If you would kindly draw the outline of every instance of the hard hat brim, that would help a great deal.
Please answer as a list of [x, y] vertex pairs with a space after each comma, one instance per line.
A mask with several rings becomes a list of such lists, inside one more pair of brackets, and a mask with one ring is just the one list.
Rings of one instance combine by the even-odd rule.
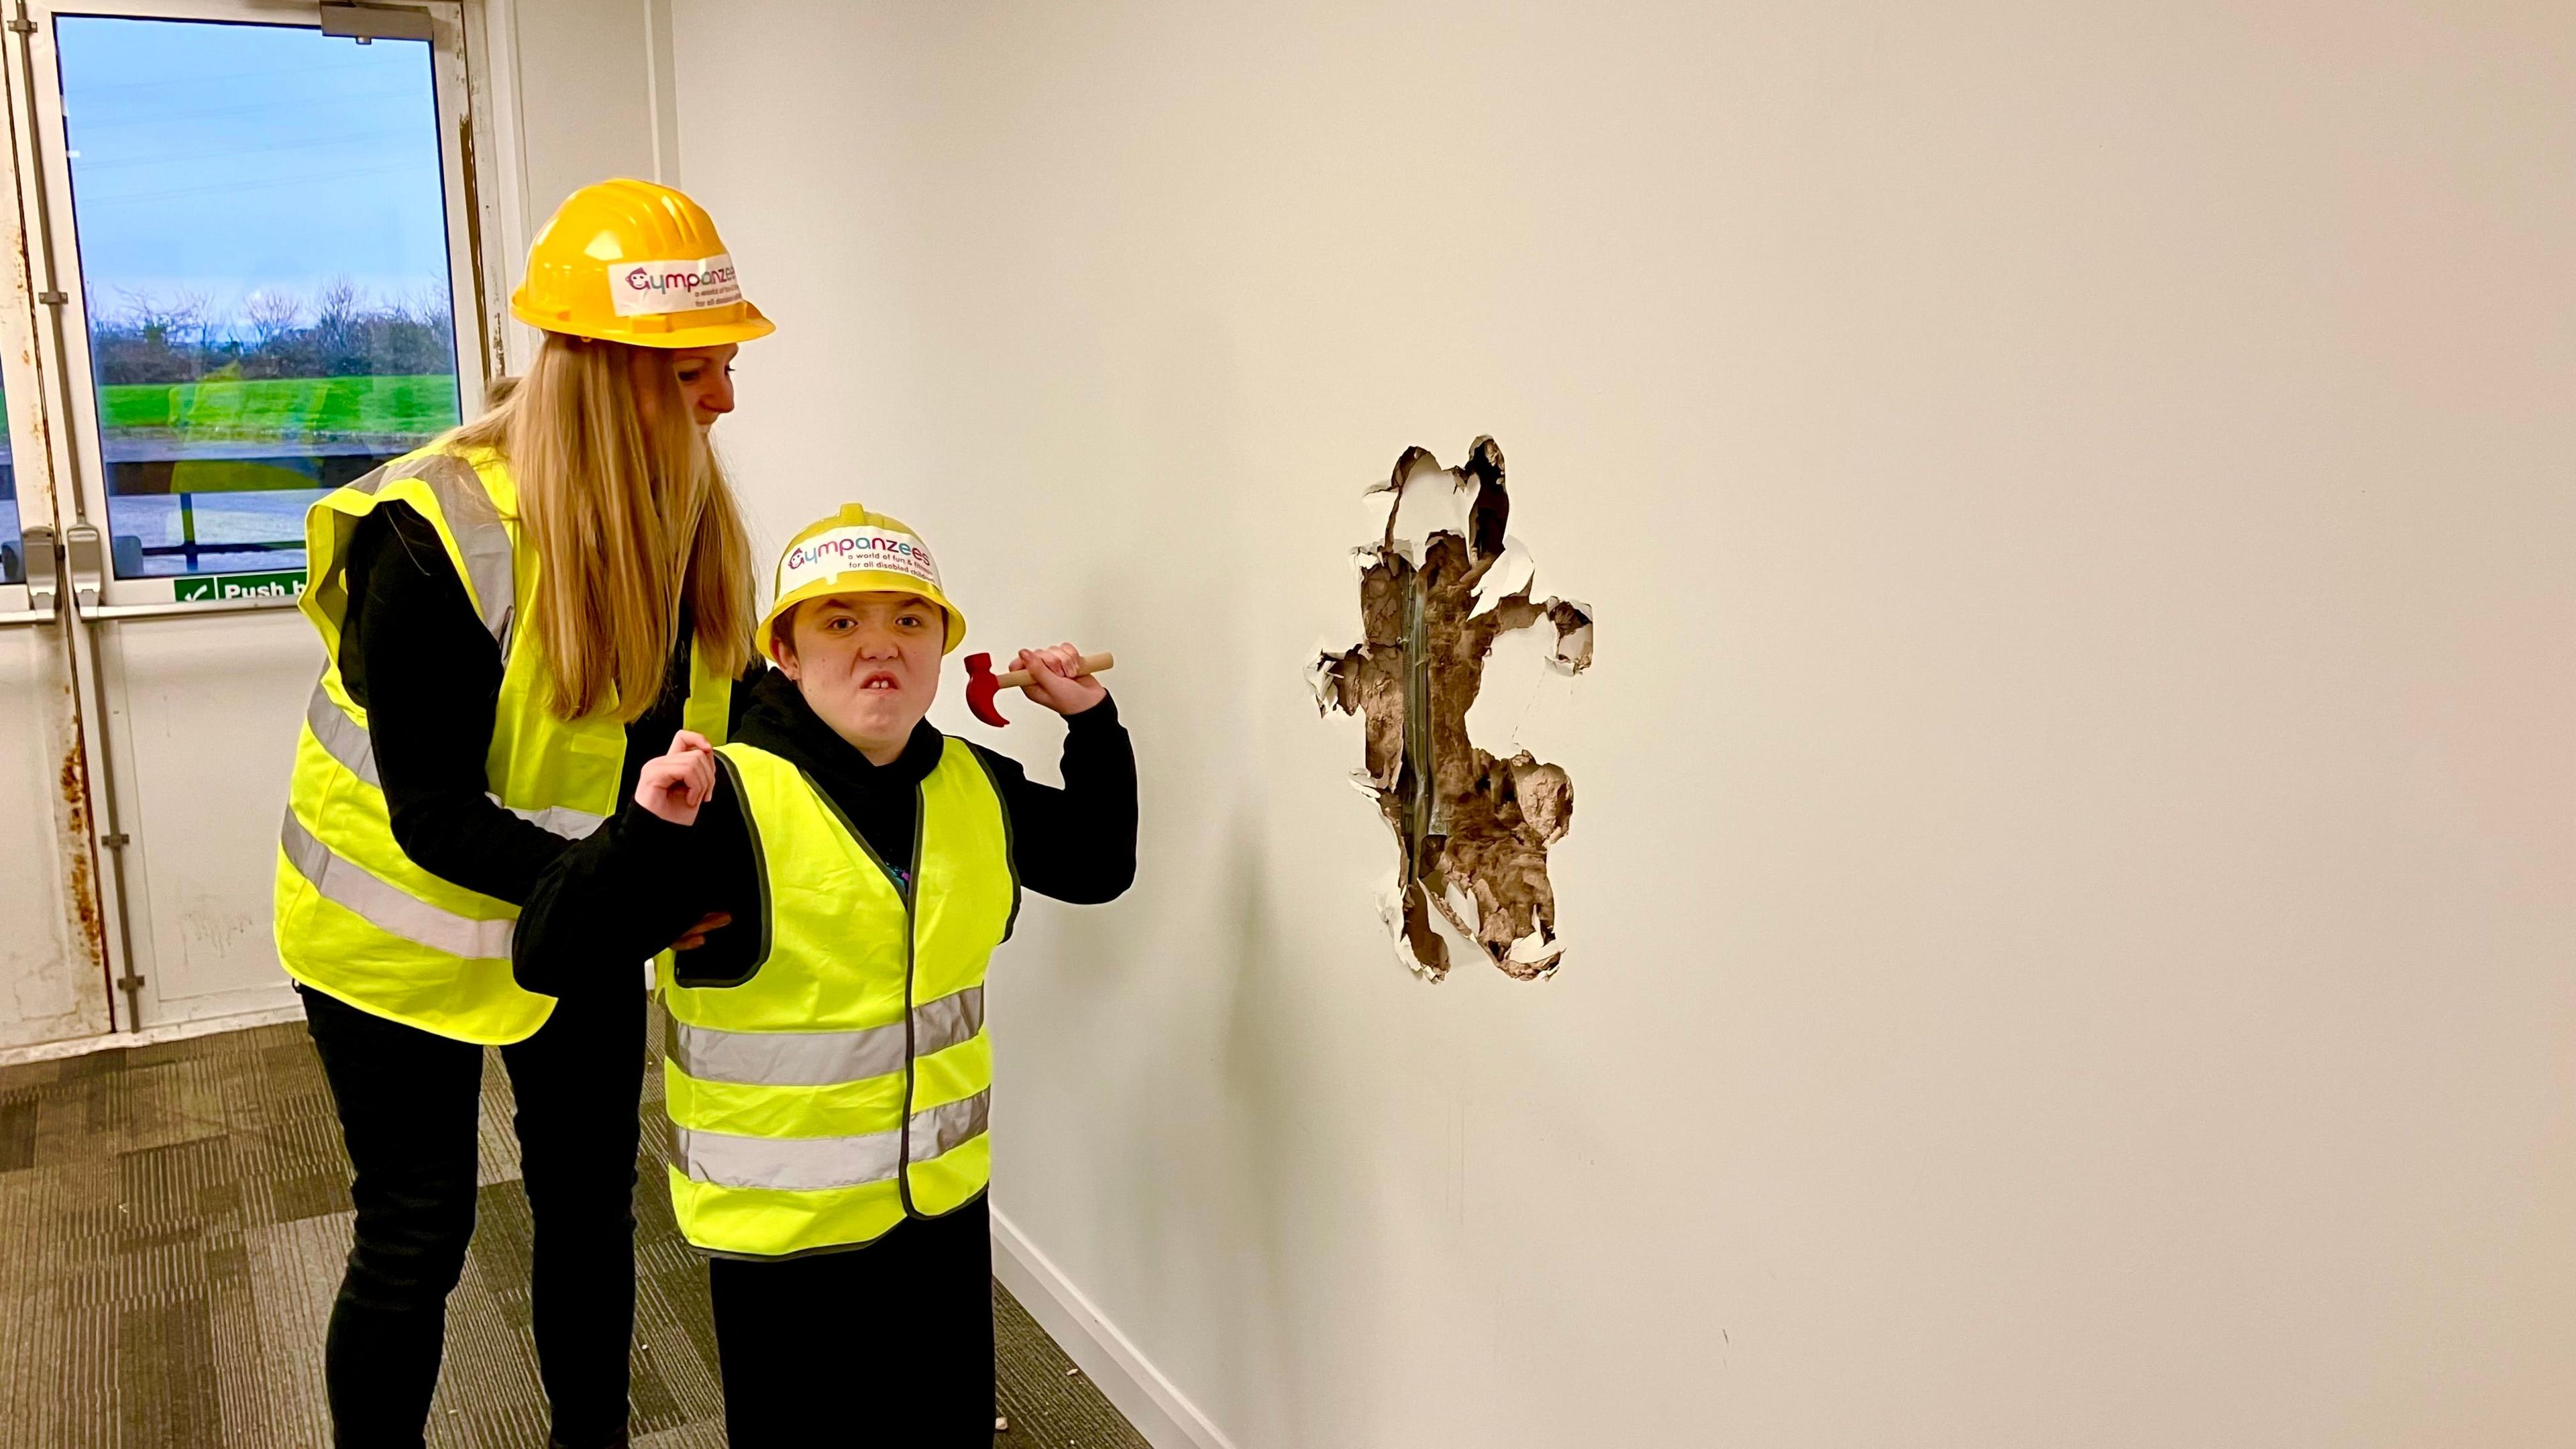
[[518, 320], [545, 331], [621, 343], [632, 346], [677, 350], [739, 344], [773, 334], [776, 325], [746, 304], [742, 309], [750, 315], [695, 325], [641, 330], [631, 325], [637, 319], [617, 318], [602, 322], [565, 316], [550, 316], [514, 295], [510, 312]]
[[942, 609], [949, 622], [942, 650], [943, 657], [956, 651], [967, 637], [967, 618], [938, 588], [910, 575], [881, 570], [852, 570], [806, 584], [774, 602], [760, 623], [755, 637], [764, 658], [776, 661], [777, 626], [789, 611], [802, 604], [827, 598], [872, 593], [896, 593], [916, 596]]

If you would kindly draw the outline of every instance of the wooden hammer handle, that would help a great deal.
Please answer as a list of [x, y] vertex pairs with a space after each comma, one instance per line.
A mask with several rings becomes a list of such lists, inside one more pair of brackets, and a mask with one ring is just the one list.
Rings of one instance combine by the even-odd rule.
[[[1104, 673], [1115, 666], [1114, 653], [1103, 652], [1082, 656], [1073, 677], [1082, 677]], [[995, 685], [997, 689], [1026, 687], [1034, 681], [1030, 671], [1018, 670], [996, 676]]]

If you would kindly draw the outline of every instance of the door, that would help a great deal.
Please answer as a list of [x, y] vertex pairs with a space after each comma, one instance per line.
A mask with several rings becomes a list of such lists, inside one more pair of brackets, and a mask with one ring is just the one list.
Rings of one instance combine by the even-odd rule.
[[0, 820], [0, 954], [0, 1049], [95, 1034], [111, 1027], [103, 921], [100, 917], [74, 672], [56, 584], [59, 556], [40, 406], [30, 283], [16, 211], [0, 206], [0, 272], [6, 275], [5, 304], [0, 304], [0, 401], [7, 425], [0, 429]]
[[17, 189], [31, 283], [20, 324], [34, 341], [35, 376], [6, 383], [36, 390], [34, 434], [19, 435], [20, 463], [44, 455], [64, 581], [60, 623], [20, 631], [61, 637], [74, 686], [105, 967], [116, 1026], [129, 1029], [256, 1012], [293, 1001], [270, 942], [270, 892], [296, 732], [323, 658], [319, 640], [292, 604], [303, 579], [302, 514], [312, 501], [450, 427], [483, 392], [483, 318], [473, 254], [461, 22], [454, 3], [410, 9], [284, 6], [247, 0], [132, 0], [102, 6], [26, 4], [9, 40]]

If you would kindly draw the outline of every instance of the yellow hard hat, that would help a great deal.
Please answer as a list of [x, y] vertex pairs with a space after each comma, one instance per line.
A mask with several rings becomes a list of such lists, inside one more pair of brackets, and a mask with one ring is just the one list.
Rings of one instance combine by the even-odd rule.
[[794, 606], [818, 598], [874, 592], [914, 593], [941, 608], [949, 618], [943, 654], [956, 650], [966, 636], [966, 618], [944, 594], [936, 564], [918, 535], [901, 521], [852, 503], [800, 531], [783, 551], [776, 570], [772, 603], [760, 626], [756, 639], [764, 655], [775, 660], [775, 627]]
[[524, 281], [511, 297], [514, 316], [544, 330], [649, 347], [675, 349], [740, 343], [770, 334], [775, 326], [742, 297], [733, 263], [707, 212], [684, 193], [639, 179], [615, 179], [583, 187], [565, 200], [532, 243]]

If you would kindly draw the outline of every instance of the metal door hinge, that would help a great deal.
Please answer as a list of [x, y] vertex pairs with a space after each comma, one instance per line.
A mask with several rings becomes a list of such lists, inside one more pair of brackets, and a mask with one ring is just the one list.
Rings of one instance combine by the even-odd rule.
[[363, 45], [379, 38], [421, 40], [433, 40], [433, 21], [427, 12], [415, 9], [353, 3], [323, 3], [318, 6], [322, 33], [327, 36], [354, 39]]

